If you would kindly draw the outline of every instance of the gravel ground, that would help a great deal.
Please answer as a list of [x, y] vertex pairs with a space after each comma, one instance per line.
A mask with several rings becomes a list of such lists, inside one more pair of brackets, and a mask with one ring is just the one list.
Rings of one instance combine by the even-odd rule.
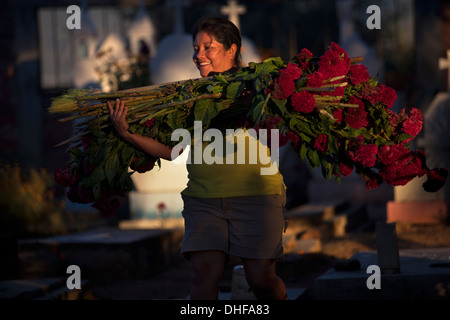
[[[331, 268], [338, 262], [349, 258], [359, 251], [376, 250], [375, 235], [374, 230], [352, 233], [341, 238], [322, 241], [322, 251], [318, 253], [312, 253], [301, 255], [288, 255], [280, 266], [280, 276], [285, 282], [287, 287], [301, 287], [312, 289], [316, 278]], [[128, 279], [115, 283], [100, 285], [93, 285], [84, 296], [84, 300], [151, 300], [184, 299], [189, 296], [190, 278], [190, 264], [180, 259], [161, 272], [152, 277], [144, 279]], [[450, 225], [419, 225], [397, 224], [397, 235], [399, 249], [437, 248], [450, 246]], [[222, 291], [230, 291], [232, 270], [238, 262], [230, 262], [226, 267], [220, 287]], [[288, 266], [298, 266], [294, 273]]]

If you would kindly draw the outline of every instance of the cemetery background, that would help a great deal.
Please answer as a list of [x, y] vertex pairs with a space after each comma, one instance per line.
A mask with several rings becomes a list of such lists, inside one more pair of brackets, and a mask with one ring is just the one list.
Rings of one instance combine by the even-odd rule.
[[[158, 74], [158, 49], [175, 39], [181, 47], [172, 51], [187, 51], [185, 59], [190, 59], [190, 28], [202, 15], [224, 15], [221, 9], [228, 2], [194, 0], [177, 3], [169, 1], [81, 1], [83, 27], [78, 33], [65, 27], [67, 16], [65, 10], [73, 1], [27, 1], [25, 6], [18, 1], [3, 1], [0, 5], [0, 28], [2, 47], [11, 48], [1, 53], [2, 68], [0, 75], [2, 117], [0, 124], [1, 175], [2, 237], [6, 249], [9, 239], [65, 234], [107, 226], [115, 227], [136, 221], [131, 215], [131, 205], [140, 201], [124, 201], [118, 215], [109, 219], [99, 219], [93, 210], [64, 201], [64, 190], [52, 184], [52, 172], [67, 160], [64, 148], [54, 148], [55, 144], [71, 135], [71, 128], [55, 122], [46, 112], [52, 98], [71, 87], [103, 87], [114, 85], [121, 89], [156, 83]], [[384, 0], [379, 2], [382, 14], [381, 30], [368, 30], [366, 9], [372, 1], [268, 1], [239, 1], [247, 10], [240, 14], [239, 24], [243, 35], [254, 47], [260, 59], [277, 55], [287, 61], [304, 47], [317, 54], [323, 53], [331, 41], [339, 43], [353, 56], [363, 55], [370, 72], [397, 91], [396, 111], [405, 106], [416, 106], [425, 113], [438, 92], [445, 91], [447, 84], [446, 70], [439, 70], [438, 58], [446, 57], [446, 51], [450, 46], [450, 5], [445, 1]], [[398, 190], [385, 186], [367, 193], [362, 183], [351, 177], [342, 184], [324, 181], [320, 174], [308, 169], [308, 165], [286, 153], [280, 168], [292, 174], [285, 175], [289, 190], [288, 208], [292, 209], [305, 204], [339, 198], [348, 200], [352, 207], [363, 208], [366, 227], [362, 232], [348, 232], [338, 237], [328, 237], [323, 228], [312, 228], [302, 234], [301, 239], [321, 239], [300, 253], [309, 253], [309, 267], [301, 277], [294, 277], [288, 286], [312, 286], [316, 277], [342, 259], [347, 259], [357, 252], [376, 249], [372, 221], [387, 218], [387, 203], [395, 201]], [[90, 298], [113, 299], [137, 299], [180, 298], [188, 289], [188, 266], [177, 259], [173, 267], [146, 280], [131, 279], [92, 288]], [[416, 225], [398, 223], [399, 248], [450, 247], [449, 226], [444, 223]], [[99, 81], [99, 74], [107, 64], [108, 52], [96, 59], [108, 42], [121, 48], [113, 58], [131, 71], [131, 78], [114, 79], [106, 77], [106, 82]], [[10, 263], [3, 264], [7, 279], [17, 275], [17, 261], [11, 258]], [[175, 190], [166, 190], [164, 203], [169, 205]], [[154, 31], [141, 36], [139, 26]], [[191, 68], [186, 77], [199, 77]], [[147, 41], [145, 46], [139, 46], [142, 36]]]

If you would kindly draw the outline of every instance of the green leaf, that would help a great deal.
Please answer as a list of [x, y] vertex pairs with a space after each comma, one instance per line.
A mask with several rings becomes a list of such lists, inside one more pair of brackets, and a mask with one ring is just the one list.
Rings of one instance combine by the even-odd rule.
[[323, 157], [320, 162], [321, 162], [321, 169], [323, 177], [327, 179], [330, 179], [332, 174], [332, 165], [331, 163], [327, 161], [325, 157]]
[[134, 154], [134, 148], [130, 146], [127, 144], [123, 144], [122, 148], [121, 149], [121, 159], [125, 162], [129, 162]]
[[272, 57], [263, 61], [264, 64], [270, 63], [274, 66], [278, 68], [279, 68], [283, 67], [285, 63], [284, 62], [281, 58], [282, 57]]
[[281, 60], [280, 58], [269, 58], [263, 62], [256, 65], [255, 74], [256, 77], [263, 75], [261, 74], [266, 74], [274, 72], [278, 70], [284, 64]]
[[208, 99], [204, 99], [202, 100], [196, 101], [194, 107], [194, 116], [196, 121], [203, 121], [203, 119], [210, 103], [212, 101]]
[[128, 172], [128, 170], [124, 170], [120, 175], [118, 180], [119, 184], [123, 187], [121, 188], [128, 191], [131, 191], [133, 187], [133, 183], [131, 178], [131, 174], [134, 172]]
[[319, 155], [317, 151], [312, 149], [309, 149], [307, 153], [307, 157], [308, 161], [312, 168], [314, 168], [320, 165], [320, 160]]
[[267, 104], [270, 97], [270, 95], [268, 95], [265, 99], [263, 95], [258, 95], [254, 97], [253, 102], [253, 108], [249, 111], [251, 112], [254, 123], [259, 123], [264, 112], [265, 107]]
[[335, 154], [338, 152], [338, 145], [336, 137], [333, 135], [329, 135], [328, 144], [328, 148], [330, 152], [330, 153]]
[[85, 186], [87, 187], [91, 187], [97, 184], [102, 182], [105, 178], [105, 171], [102, 165], [99, 166], [94, 169], [94, 170], [86, 180]]
[[214, 76], [214, 80], [218, 81], [218, 82], [227, 84], [229, 83], [225, 76], [223, 74], [219, 74]]
[[300, 147], [300, 152], [299, 150], [300, 157], [303, 161], [305, 159], [308, 149], [305, 143], [302, 143]]
[[220, 104], [213, 102], [215, 101], [211, 101], [206, 110], [203, 120], [204, 124], [210, 123], [211, 119], [215, 118], [220, 110], [218, 109], [219, 105], [221, 108], [223, 105], [221, 102]]
[[120, 171], [120, 162], [117, 153], [112, 153], [110, 157], [106, 160], [105, 167], [105, 175], [111, 187], [112, 186], [113, 186], [114, 181], [116, 174], [116, 173]]
[[96, 200], [98, 200], [100, 198], [101, 194], [101, 183], [99, 183], [95, 184], [92, 188], [92, 189], [95, 201]]
[[394, 141], [397, 142], [403, 141], [408, 139], [412, 137], [413, 136], [403, 133], [401, 133], [395, 137]]
[[69, 151], [71, 158], [77, 161], [82, 158], [83, 158], [85, 154], [81, 149], [77, 148], [73, 148], [69, 150]]
[[241, 94], [244, 87], [244, 85], [243, 83], [239, 81], [235, 81], [228, 85], [226, 91], [226, 97], [229, 99], [234, 99], [238, 98]]
[[216, 103], [210, 99], [202, 99], [204, 100], [200, 100], [195, 103], [194, 112], [194, 116], [196, 121], [202, 121], [204, 126], [205, 125], [210, 122], [210, 120], [217, 116], [219, 112], [223, 107], [223, 103]]
[[178, 122], [179, 118], [175, 115], [177, 115], [177, 113], [172, 113], [168, 115], [167, 114], [165, 123], [170, 127], [170, 131], [172, 131], [180, 127]]
[[214, 85], [216, 86], [210, 85], [207, 88], [207, 90], [211, 93], [215, 94], [217, 93], [221, 93], [223, 91], [223, 87], [219, 85]]

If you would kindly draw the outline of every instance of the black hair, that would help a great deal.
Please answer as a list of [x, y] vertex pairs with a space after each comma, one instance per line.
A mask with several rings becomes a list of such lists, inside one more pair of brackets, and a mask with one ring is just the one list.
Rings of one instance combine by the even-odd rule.
[[241, 35], [239, 29], [230, 21], [226, 19], [222, 18], [207, 18], [202, 20], [196, 25], [192, 34], [194, 43], [198, 33], [202, 31], [206, 32], [214, 37], [217, 41], [223, 45], [226, 50], [230, 48], [232, 44], [236, 44], [237, 48], [234, 60], [236, 67], [240, 68], [242, 63], [241, 52]]

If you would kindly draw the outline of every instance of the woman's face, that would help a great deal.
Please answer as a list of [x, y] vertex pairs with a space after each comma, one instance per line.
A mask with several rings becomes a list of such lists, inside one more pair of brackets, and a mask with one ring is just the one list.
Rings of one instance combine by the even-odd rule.
[[197, 35], [194, 42], [194, 49], [193, 60], [199, 70], [202, 77], [206, 77], [211, 72], [223, 72], [228, 70], [234, 66], [234, 61], [235, 53], [237, 48], [234, 43], [227, 51], [222, 44], [217, 41], [213, 36], [201, 30]]

